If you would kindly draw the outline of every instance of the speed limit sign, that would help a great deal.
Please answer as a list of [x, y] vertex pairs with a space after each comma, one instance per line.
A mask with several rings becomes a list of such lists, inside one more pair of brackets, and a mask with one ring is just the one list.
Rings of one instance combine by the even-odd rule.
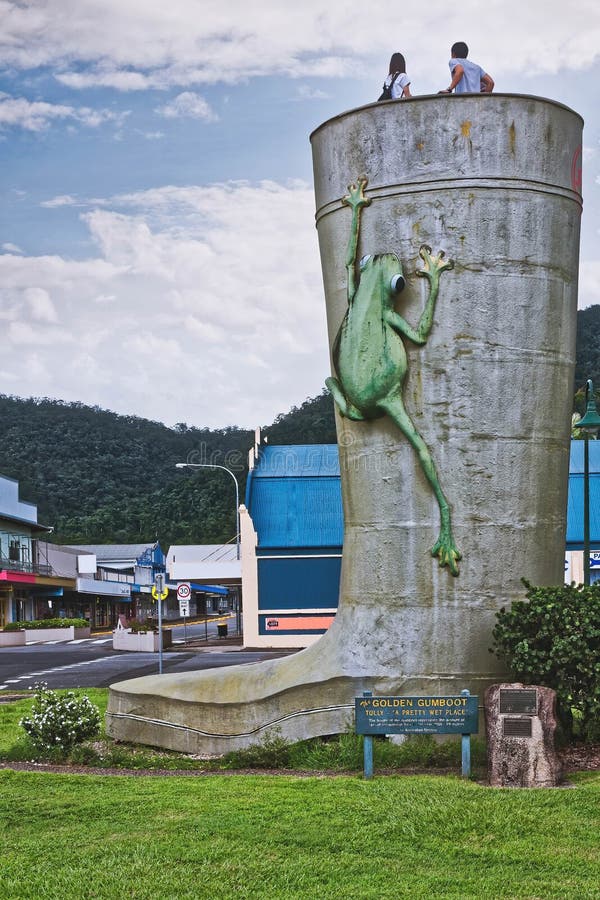
[[189, 600], [191, 595], [191, 587], [190, 583], [180, 583], [177, 588], [177, 596], [179, 601], [184, 600]]
[[177, 598], [178, 596], [180, 615], [185, 618], [185, 617], [189, 616], [190, 611], [189, 607], [191, 594], [191, 585], [188, 583], [180, 583], [177, 588]]

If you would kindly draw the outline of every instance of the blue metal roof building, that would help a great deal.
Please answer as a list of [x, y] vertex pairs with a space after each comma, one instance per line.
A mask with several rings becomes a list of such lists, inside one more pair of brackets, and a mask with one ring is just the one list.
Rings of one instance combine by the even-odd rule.
[[[257, 448], [255, 464], [250, 470], [246, 490], [246, 507], [256, 534], [257, 644], [263, 636], [287, 636], [287, 646], [299, 646], [309, 642], [306, 637], [316, 637], [328, 628], [337, 610], [343, 536], [343, 518], [337, 445], [262, 446]], [[252, 592], [244, 583], [244, 603], [245, 643], [252, 642], [249, 614], [253, 605]], [[286, 646], [278, 639], [276, 646]]]
[[341, 502], [340, 473], [337, 445], [267, 446], [261, 448], [257, 465], [249, 474], [246, 490], [246, 505], [252, 516], [261, 548], [307, 548], [340, 547], [343, 539], [343, 519]]
[[[566, 550], [583, 550], [583, 542], [584, 472], [584, 440], [572, 440], [571, 444], [570, 453]], [[590, 550], [600, 551], [600, 440], [589, 440], [589, 474]]]

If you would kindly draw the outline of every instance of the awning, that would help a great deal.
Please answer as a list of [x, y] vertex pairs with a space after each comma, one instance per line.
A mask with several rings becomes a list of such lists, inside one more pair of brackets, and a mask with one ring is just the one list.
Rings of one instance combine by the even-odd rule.
[[221, 586], [209, 585], [203, 584], [199, 584], [191, 582], [190, 585], [193, 590], [198, 592], [219, 594], [221, 595], [225, 595], [229, 594], [229, 589], [225, 587]]

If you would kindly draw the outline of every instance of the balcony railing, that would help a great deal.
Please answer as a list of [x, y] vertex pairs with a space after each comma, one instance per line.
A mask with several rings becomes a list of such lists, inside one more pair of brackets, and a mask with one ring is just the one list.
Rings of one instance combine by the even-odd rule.
[[52, 567], [46, 564], [25, 562], [8, 558], [0, 555], [0, 569], [5, 569], [9, 571], [27, 574], [36, 574], [48, 576], [52, 575]]

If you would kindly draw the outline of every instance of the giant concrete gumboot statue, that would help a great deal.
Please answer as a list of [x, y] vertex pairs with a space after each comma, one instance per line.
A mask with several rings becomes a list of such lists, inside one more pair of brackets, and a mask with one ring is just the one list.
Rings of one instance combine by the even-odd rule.
[[275, 731], [292, 740], [344, 730], [352, 718], [353, 698], [365, 689], [384, 694], [454, 693], [466, 688], [477, 694], [504, 675], [488, 650], [496, 609], [522, 596], [521, 576], [538, 585], [562, 582], [570, 421], [575, 342], [580, 197], [581, 119], [565, 106], [534, 97], [495, 94], [427, 97], [362, 107], [328, 121], [312, 135], [318, 227], [332, 356], [330, 387], [337, 405], [345, 530], [339, 610], [332, 627], [315, 645], [293, 656], [248, 666], [135, 679], [111, 686], [107, 724], [113, 737], [195, 752], [219, 753], [254, 743]]

